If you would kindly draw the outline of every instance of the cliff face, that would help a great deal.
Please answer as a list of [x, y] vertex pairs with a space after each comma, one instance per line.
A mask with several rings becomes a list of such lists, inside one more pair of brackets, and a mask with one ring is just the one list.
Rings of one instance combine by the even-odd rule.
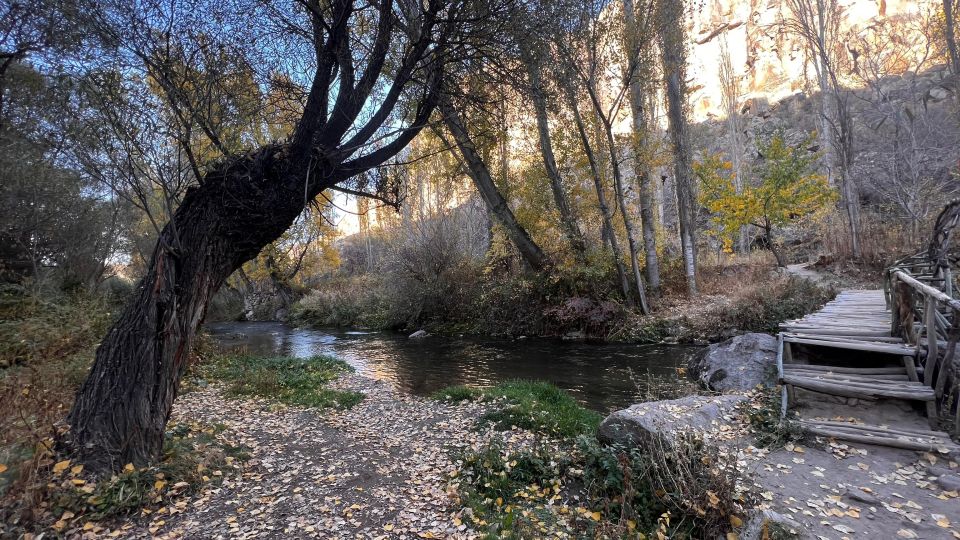
[[[803, 39], [785, 30], [781, 21], [792, 18], [788, 0], [694, 0], [688, 9], [688, 74], [691, 111], [695, 122], [728, 116], [723, 94], [724, 78], [735, 88], [737, 106], [741, 109], [756, 101], [773, 103], [796, 93], [813, 91], [816, 86], [816, 75]], [[840, 15], [837, 20], [839, 38], [835, 50], [842, 64], [840, 71], [845, 86], [852, 88], [863, 87], [864, 60], [878, 60], [890, 74], [933, 67], [927, 36], [941, 4], [940, 0], [840, 0]], [[721, 76], [724, 65], [728, 66], [729, 77]]]

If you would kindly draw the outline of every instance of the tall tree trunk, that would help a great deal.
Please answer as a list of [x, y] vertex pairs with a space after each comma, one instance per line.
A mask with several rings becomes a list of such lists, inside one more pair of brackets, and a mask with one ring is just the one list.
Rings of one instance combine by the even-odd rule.
[[169, 223], [162, 230], [147, 273], [139, 284], [135, 299], [129, 303], [98, 348], [90, 373], [80, 390], [67, 419], [71, 427], [67, 444], [90, 470], [115, 470], [127, 463], [144, 466], [160, 454], [165, 430], [181, 377], [187, 365], [195, 330], [203, 319], [208, 301], [229, 275], [285, 231], [304, 208], [303, 175], [289, 175], [284, 162], [275, 159], [276, 148], [268, 147], [249, 157], [237, 159], [208, 174], [201, 186], [189, 190]]
[[603, 221], [603, 229], [604, 235], [609, 242], [625, 301], [628, 307], [633, 307], [634, 303], [622, 258], [622, 252], [613, 225], [613, 214], [607, 202], [602, 183], [599, 167], [576, 101], [571, 92], [566, 92], [568, 104], [572, 111], [580, 140], [588, 161]]
[[553, 151], [552, 141], [550, 137], [547, 105], [542, 82], [539, 62], [528, 52], [524, 58], [531, 85], [531, 96], [534, 106], [540, 149], [543, 162], [551, 187], [555, 203], [560, 215], [561, 224], [575, 258], [580, 265], [586, 262], [586, 247], [583, 235], [578, 225], [576, 217], [570, 206], [564, 190], [562, 181]]
[[621, 169], [611, 123], [605, 114], [595, 89], [591, 87], [588, 90], [595, 113], [602, 127], [608, 148], [614, 180], [615, 196], [627, 236], [628, 247], [636, 292], [642, 314], [648, 314], [649, 310], [643, 278], [639, 266], [639, 256], [633, 222], [625, 201]]
[[684, 81], [686, 65], [683, 23], [683, 2], [662, 2], [660, 45], [665, 82], [668, 109], [667, 114], [674, 157], [674, 173], [678, 207], [680, 236], [688, 294], [692, 296], [697, 294], [696, 259], [693, 180], [686, 131], [687, 125], [685, 95], [686, 90]]
[[660, 281], [659, 264], [656, 241], [656, 219], [653, 211], [654, 199], [647, 154], [649, 126], [647, 120], [647, 113], [644, 109], [646, 94], [644, 86], [650, 73], [649, 59], [643, 55], [647, 46], [642, 46], [638, 35], [641, 31], [637, 23], [633, 0], [624, 0], [623, 7], [626, 24], [624, 26], [624, 40], [628, 53], [631, 57], [628, 63], [628, 74], [629, 96], [633, 125], [634, 157], [634, 171], [638, 182], [641, 224], [645, 251], [647, 281], [653, 294], [658, 295], [660, 291]]
[[519, 223], [506, 201], [497, 188], [487, 166], [483, 161], [467, 130], [464, 122], [454, 107], [444, 99], [439, 106], [445, 124], [453, 136], [457, 147], [469, 171], [471, 177], [480, 195], [493, 215], [503, 227], [523, 258], [533, 270], [540, 271], [548, 266], [548, 258]]

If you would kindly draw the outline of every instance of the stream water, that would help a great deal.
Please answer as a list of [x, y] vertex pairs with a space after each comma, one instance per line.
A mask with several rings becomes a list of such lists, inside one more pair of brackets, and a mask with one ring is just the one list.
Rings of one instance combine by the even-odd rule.
[[210, 323], [205, 327], [221, 350], [261, 355], [279, 355], [305, 357], [320, 354], [332, 355], [349, 363], [360, 373], [389, 382], [402, 391], [424, 396], [449, 385], [490, 386], [509, 379], [528, 379], [547, 380], [568, 391], [586, 406], [602, 412], [624, 407], [634, 402], [651, 378], [676, 378], [677, 372], [700, 347], [668, 345], [597, 344], [536, 338], [511, 340], [507, 339], [466, 337], [456, 338], [430, 337], [414, 341], [403, 335], [386, 332], [373, 332], [326, 329], [302, 329], [275, 322]]

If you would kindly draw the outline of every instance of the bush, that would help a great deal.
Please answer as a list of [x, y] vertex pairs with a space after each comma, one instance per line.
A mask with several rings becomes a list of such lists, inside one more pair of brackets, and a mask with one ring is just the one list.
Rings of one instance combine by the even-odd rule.
[[548, 516], [548, 511], [538, 515], [534, 512], [557, 499], [569, 461], [555, 455], [545, 447], [539, 446], [532, 449], [516, 452], [506, 452], [502, 441], [495, 440], [478, 450], [465, 452], [459, 459], [460, 467], [453, 484], [462, 505], [471, 510], [475, 527], [486, 532], [489, 538], [528, 538], [540, 536], [536, 533], [542, 531], [540, 523]]
[[288, 404], [321, 408], [329, 407], [343, 409], [352, 407], [363, 399], [363, 394], [351, 391], [343, 391], [325, 388], [326, 384], [334, 380], [342, 374], [353, 371], [352, 367], [341, 360], [326, 356], [316, 356], [306, 359], [283, 357], [270, 358], [246, 356], [216, 356], [211, 363], [199, 366], [197, 376], [220, 380], [226, 383], [227, 394], [238, 396], [253, 396], [270, 398]]
[[170, 427], [166, 433], [161, 459], [156, 465], [139, 469], [127, 464], [124, 470], [107, 478], [97, 478], [84, 474], [83, 467], [66, 460], [54, 463], [55, 455], [48, 444], [41, 445], [34, 460], [37, 469], [36, 480], [29, 486], [21, 503], [31, 502], [31, 506], [5, 506], [8, 510], [0, 513], [1, 520], [23, 532], [50, 526], [58, 533], [70, 537], [79, 534], [80, 526], [89, 521], [108, 520], [131, 516], [168, 503], [173, 499], [189, 496], [206, 484], [218, 484], [226, 474], [235, 469], [250, 456], [248, 448], [235, 444], [223, 435], [224, 425], [180, 424]]
[[795, 276], [789, 277], [760, 285], [749, 289], [734, 299], [733, 303], [718, 313], [719, 327], [724, 328], [733, 327], [745, 332], [777, 333], [779, 326], [784, 321], [801, 317], [820, 308], [836, 295], [836, 291], [822, 287], [810, 280]]
[[615, 537], [634, 534], [634, 530], [674, 538], [722, 538], [726, 532], [742, 525], [742, 516], [754, 503], [752, 493], [746, 491], [734, 456], [694, 434], [681, 434], [668, 441], [656, 437], [648, 439], [631, 448], [599, 445], [595, 439], [581, 438], [578, 445], [584, 471], [584, 482], [593, 506], [602, 508], [604, 517], [600, 526], [599, 536]]

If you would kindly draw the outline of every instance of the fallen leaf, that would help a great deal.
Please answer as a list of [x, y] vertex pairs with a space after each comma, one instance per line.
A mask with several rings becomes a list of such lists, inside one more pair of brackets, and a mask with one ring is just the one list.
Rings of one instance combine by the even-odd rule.
[[60, 474], [64, 472], [70, 466], [71, 460], [64, 460], [56, 463], [53, 467], [53, 472], [56, 474]]

